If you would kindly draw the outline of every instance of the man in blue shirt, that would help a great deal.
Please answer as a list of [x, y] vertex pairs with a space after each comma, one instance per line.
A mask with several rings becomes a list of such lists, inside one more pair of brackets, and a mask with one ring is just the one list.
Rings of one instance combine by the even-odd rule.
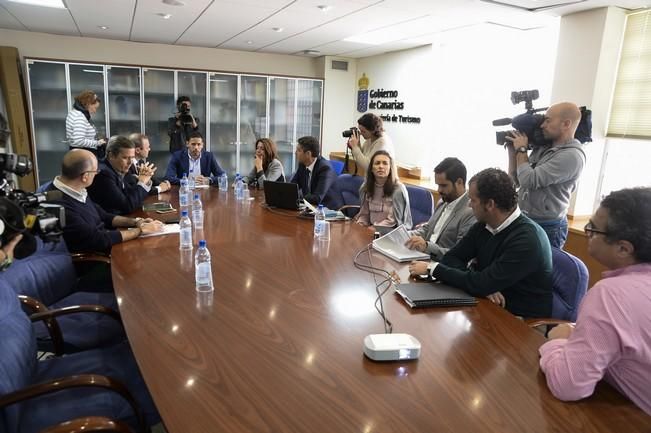
[[189, 134], [187, 145], [187, 149], [183, 149], [178, 151], [173, 154], [168, 165], [165, 178], [172, 184], [178, 185], [184, 174], [195, 179], [196, 185], [217, 185], [219, 176], [225, 173], [219, 165], [212, 153], [203, 150], [204, 145], [203, 138], [200, 132], [196, 131]]

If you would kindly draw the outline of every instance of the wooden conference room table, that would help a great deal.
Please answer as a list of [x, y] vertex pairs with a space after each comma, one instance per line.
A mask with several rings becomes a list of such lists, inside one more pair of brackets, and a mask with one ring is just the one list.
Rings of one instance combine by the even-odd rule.
[[[411, 310], [394, 294], [385, 295], [385, 310], [396, 332], [410, 333], [421, 341], [422, 351], [419, 361], [374, 363], [363, 356], [363, 339], [367, 334], [384, 332], [382, 322], [374, 308], [375, 286], [372, 275], [353, 268], [353, 256], [371, 240], [370, 232], [350, 222], [331, 223], [331, 241], [314, 241], [312, 221], [263, 208], [261, 193], [248, 203], [235, 202], [233, 193], [200, 189], [206, 213], [204, 234], [211, 252], [215, 291], [212, 300], [195, 295], [192, 254], [180, 255], [177, 235], [151, 237], [114, 246], [112, 254], [112, 268], [114, 284], [127, 334], [143, 375], [169, 433], [216, 432], [519, 432], [650, 432], [651, 419], [607, 385], [599, 385], [594, 396], [576, 403], [561, 403], [550, 394], [538, 366], [538, 351], [543, 337], [500, 308], [482, 299], [477, 307]], [[404, 282], [407, 277], [407, 268], [373, 253], [373, 265], [398, 271]], [[176, 192], [160, 197], [177, 204]]]

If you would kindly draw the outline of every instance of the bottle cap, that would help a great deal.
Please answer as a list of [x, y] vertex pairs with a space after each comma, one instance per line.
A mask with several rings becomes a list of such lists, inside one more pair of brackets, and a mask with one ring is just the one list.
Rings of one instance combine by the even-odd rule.
[[188, 214], [187, 210], [182, 210], [181, 214], [183, 218], [184, 217], [187, 217], [188, 215]]
[[194, 194], [194, 198], [195, 200], [199, 199], [199, 194]]
[[200, 249], [201, 247], [205, 247], [206, 245], [206, 240], [201, 240], [200, 239], [199, 244]]

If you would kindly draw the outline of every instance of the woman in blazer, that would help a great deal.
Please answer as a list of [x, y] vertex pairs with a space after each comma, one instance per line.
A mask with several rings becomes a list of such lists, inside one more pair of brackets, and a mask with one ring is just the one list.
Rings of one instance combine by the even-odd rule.
[[274, 181], [279, 181], [284, 182], [285, 178], [282, 164], [278, 158], [278, 154], [276, 145], [270, 138], [261, 138], [256, 141], [255, 160], [255, 165], [248, 176], [248, 183], [252, 185], [257, 184], [258, 188], [262, 188], [265, 180]]

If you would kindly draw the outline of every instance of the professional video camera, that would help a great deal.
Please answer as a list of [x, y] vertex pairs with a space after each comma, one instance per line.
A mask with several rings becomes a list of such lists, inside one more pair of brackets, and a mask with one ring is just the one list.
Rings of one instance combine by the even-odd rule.
[[[544, 120], [544, 115], [539, 113], [547, 110], [548, 107], [534, 109], [532, 101], [538, 99], [539, 95], [538, 89], [523, 91], [515, 91], [511, 92], [511, 102], [515, 105], [525, 101], [525, 106], [526, 112], [511, 118], [507, 118], [497, 119], [492, 122], [493, 126], [503, 126], [512, 125], [514, 129], [526, 134], [528, 138], [529, 148], [537, 146], [546, 146], [551, 144], [550, 140], [545, 139], [541, 127]], [[591, 111], [584, 106], [580, 107], [581, 113], [581, 117], [580, 122], [575, 133], [575, 138], [583, 143], [592, 141], [591, 134], [592, 123], [591, 122]], [[503, 145], [508, 143], [507, 136], [513, 137], [512, 131], [496, 131], [496, 144]]]
[[352, 127], [348, 129], [343, 131], [342, 133], [342, 137], [346, 138], [350, 138], [355, 132], [358, 134], [359, 134], [359, 129], [356, 127]]
[[191, 110], [190, 105], [186, 100], [179, 105], [179, 112], [180, 114], [179, 119], [182, 123], [187, 124], [191, 124], [193, 120], [192, 116], [190, 114]]
[[[28, 256], [36, 250], [36, 240], [34, 236], [38, 235], [45, 242], [55, 242], [59, 240], [65, 223], [65, 212], [62, 206], [47, 202], [60, 199], [63, 193], [56, 191], [41, 194], [29, 193], [13, 188], [12, 182], [8, 181], [6, 177], [9, 172], [19, 176], [24, 176], [32, 172], [32, 164], [27, 156], [8, 153], [0, 153], [0, 238], [3, 246], [19, 234], [23, 234], [23, 238], [14, 250], [14, 257], [20, 259]], [[0, 147], [5, 147], [10, 133], [4, 116], [0, 112]]]

